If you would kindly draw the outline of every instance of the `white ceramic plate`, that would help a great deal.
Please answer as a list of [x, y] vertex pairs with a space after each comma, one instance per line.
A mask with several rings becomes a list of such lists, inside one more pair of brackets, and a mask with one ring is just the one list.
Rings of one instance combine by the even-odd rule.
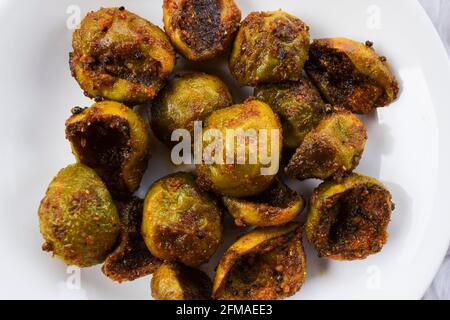
[[[396, 207], [389, 229], [390, 237], [382, 252], [363, 261], [349, 262], [336, 262], [318, 259], [315, 252], [305, 243], [308, 260], [308, 275], [306, 283], [294, 299], [346, 298], [420, 298], [430, 283], [442, 259], [450, 240], [449, 184], [450, 178], [449, 126], [450, 70], [449, 61], [437, 34], [419, 4], [412, 0], [301, 0], [261, 0], [257, 1], [241, 0], [239, 4], [245, 16], [249, 11], [283, 9], [301, 18], [310, 25], [313, 37], [346, 36], [360, 41], [373, 40], [377, 51], [387, 56], [401, 84], [401, 96], [395, 103], [364, 118], [369, 130], [369, 138], [365, 154], [357, 171], [377, 178], [384, 182], [392, 192]], [[147, 299], [149, 295], [149, 277], [119, 285], [108, 280], [97, 267], [75, 271], [40, 250], [42, 240], [38, 230], [37, 208], [49, 182], [59, 169], [74, 161], [64, 134], [64, 122], [73, 106], [91, 104], [71, 77], [68, 65], [68, 54], [71, 49], [71, 28], [79, 10], [83, 15], [102, 6], [119, 6], [116, 1], [60, 0], [56, 1], [30, 0], [26, 1], [0, 0], [0, 100], [3, 120], [0, 126], [1, 151], [0, 164], [1, 171], [0, 270], [0, 298], [32, 298]], [[142, 197], [151, 182], [176, 168], [168, 164], [169, 152], [153, 138], [153, 156], [139, 192]], [[240, 101], [252, 91], [238, 88], [227, 73], [227, 68], [223, 61], [204, 64], [179, 64], [178, 69], [191, 68], [215, 72], [229, 83], [236, 101]], [[162, 1], [125, 1], [128, 9], [160, 25], [162, 20]], [[225, 248], [236, 237], [234, 230], [228, 234], [224, 245], [207, 268], [209, 273]], [[315, 182], [294, 185], [299, 192], [308, 197]]]

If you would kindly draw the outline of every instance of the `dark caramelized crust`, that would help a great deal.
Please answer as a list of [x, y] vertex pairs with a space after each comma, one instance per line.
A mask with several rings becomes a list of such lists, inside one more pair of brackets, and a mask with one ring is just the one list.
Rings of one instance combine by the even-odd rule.
[[[110, 47], [106, 47], [98, 45], [92, 47], [92, 57], [86, 61], [72, 52], [70, 57], [72, 68], [72, 74], [76, 77], [76, 71], [75, 64], [82, 63], [88, 72], [92, 75], [104, 75], [103, 77], [99, 76], [96, 79], [95, 87], [100, 87], [109, 85], [116, 79], [122, 79], [128, 81], [132, 84], [138, 84], [149, 87], [153, 85], [160, 87], [163, 81], [158, 76], [161, 71], [161, 63], [153, 58], [148, 58], [144, 62], [144, 55], [137, 44], [124, 42], [116, 44]], [[136, 64], [136, 70], [128, 68], [132, 64]]]
[[239, 26], [241, 15], [240, 11], [233, 0], [165, 0], [163, 8], [165, 29], [173, 44], [187, 59], [197, 61], [210, 59], [224, 52], [228, 46]]
[[131, 150], [128, 144], [130, 137], [128, 122], [116, 116], [110, 116], [99, 121], [91, 122], [88, 126], [87, 122], [79, 122], [72, 124], [67, 127], [67, 136], [77, 150], [84, 150], [78, 154], [81, 162], [94, 169], [107, 184], [110, 191], [114, 194], [120, 194], [122, 190], [127, 190], [125, 184], [120, 172], [123, 162], [129, 155]]
[[181, 37], [185, 42], [196, 54], [200, 54], [206, 50], [213, 49], [217, 50], [222, 44], [225, 30], [220, 21], [221, 7], [220, 1], [216, 0], [198, 0], [190, 1], [189, 0], [183, 2], [179, 19], [173, 19], [173, 28], [181, 27]]
[[[306, 261], [301, 240], [301, 229], [294, 224], [290, 224], [283, 227], [258, 229], [242, 237], [225, 253], [220, 262], [213, 289], [213, 297], [222, 300], [272, 300], [281, 299], [293, 295], [301, 288], [306, 276]], [[271, 236], [272, 232], [279, 233]], [[260, 235], [267, 232], [267, 236]], [[281, 231], [286, 228], [287, 232]], [[259, 237], [262, 241], [256, 240]]]
[[134, 197], [126, 202], [117, 202], [117, 206], [121, 220], [121, 233], [118, 245], [114, 251], [108, 256], [102, 268], [103, 273], [112, 280], [117, 282], [130, 281], [134, 280], [152, 273], [158, 268], [162, 261], [154, 257], [147, 248], [143, 239], [140, 233], [140, 229], [142, 221], [143, 201], [138, 198]]
[[384, 58], [377, 55], [372, 48], [351, 40], [338, 38], [339, 39], [327, 39], [315, 40], [312, 44], [309, 52], [310, 58], [305, 65], [305, 69], [324, 97], [329, 103], [342, 106], [353, 112], [365, 114], [375, 108], [385, 106], [397, 98], [399, 89], [398, 84], [390, 70]]
[[74, 115], [66, 121], [66, 137], [71, 143], [73, 151], [78, 161], [94, 169], [105, 182], [109, 190], [115, 197], [122, 198], [127, 197], [138, 188], [143, 174], [145, 172], [149, 155], [148, 127], [139, 116], [126, 106], [118, 103], [105, 101], [96, 104], [80, 113]]
[[[318, 252], [319, 256], [339, 260], [348, 260], [363, 259], [370, 255], [380, 251], [387, 240], [388, 235], [386, 230], [389, 223], [393, 206], [390, 193], [379, 183], [372, 179], [353, 174], [342, 182], [326, 182], [313, 192], [311, 199], [311, 207], [307, 223], [307, 232], [308, 238]], [[331, 190], [340, 190], [335, 192]]]

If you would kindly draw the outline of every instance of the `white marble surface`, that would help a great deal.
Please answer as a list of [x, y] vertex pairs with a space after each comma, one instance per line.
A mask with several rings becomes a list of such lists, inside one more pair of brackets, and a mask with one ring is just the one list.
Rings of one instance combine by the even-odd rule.
[[[422, 5], [425, 9], [433, 22], [441, 37], [446, 47], [449, 58], [450, 56], [450, 0], [419, 0]], [[425, 294], [424, 299], [433, 299], [450, 300], [450, 248], [443, 263], [428, 291]]]

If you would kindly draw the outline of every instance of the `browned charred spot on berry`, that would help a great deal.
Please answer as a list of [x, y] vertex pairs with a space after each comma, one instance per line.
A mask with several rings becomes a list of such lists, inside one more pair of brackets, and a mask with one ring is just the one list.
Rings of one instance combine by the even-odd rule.
[[137, 51], [134, 53], [134, 57], [136, 60], [140, 60], [144, 58], [146, 56], [141, 52], [143, 51]]
[[179, 26], [182, 30], [182, 36], [185, 42], [198, 53], [209, 50], [221, 44], [221, 37], [223, 33], [220, 18], [221, 6], [219, 0], [198, 0], [196, 1], [184, 1], [181, 16], [178, 22]]
[[204, 239], [206, 235], [205, 234], [202, 230], [197, 230], [196, 232], [196, 236], [200, 239]]
[[325, 107], [325, 113], [327, 114], [331, 114], [333, 111], [333, 106], [329, 104], [326, 104]]
[[69, 111], [74, 115], [79, 114], [85, 109], [78, 106], [74, 106], [76, 107], [74, 107]]
[[45, 242], [42, 246], [42, 250], [46, 252], [50, 252], [53, 251], [53, 247], [51, 243], [47, 242]]

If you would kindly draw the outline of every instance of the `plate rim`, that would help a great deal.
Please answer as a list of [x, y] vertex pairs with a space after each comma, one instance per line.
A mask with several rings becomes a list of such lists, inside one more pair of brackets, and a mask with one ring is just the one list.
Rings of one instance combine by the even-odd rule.
[[[432, 39], [433, 46], [440, 47], [434, 54], [442, 57], [440, 59], [445, 57], [447, 61], [446, 70], [443, 74], [443, 78], [450, 81], [450, 58], [444, 44], [430, 18], [418, 0], [413, 2], [408, 0], [403, 0], [403, 5], [407, 4], [415, 12], [423, 23], [425, 30]], [[441, 235], [443, 240], [438, 243], [434, 249], [436, 252], [436, 258], [435, 263], [428, 265], [431, 270], [424, 275], [422, 295], [414, 298], [421, 299], [431, 284], [441, 265], [450, 246], [450, 232]], [[439, 124], [438, 133], [440, 140], [438, 144], [438, 173], [439, 177], [436, 183], [441, 185], [443, 180], [450, 180], [450, 169], [445, 167], [445, 163], [450, 163], [450, 144], [445, 144], [442, 140], [442, 131], [450, 133], [450, 129], [444, 128], [442, 124], [443, 120], [439, 118], [437, 122]], [[440, 196], [443, 192], [442, 188], [438, 188], [435, 201], [431, 207], [430, 212], [438, 208], [443, 208], [442, 204], [443, 200]], [[0, 12], [7, 9], [15, 1], [11, 0], [0, 0]], [[436, 97], [437, 93], [433, 91], [432, 98], [433, 104], [437, 110], [444, 112], [442, 103], [437, 104]], [[445, 216], [444, 212], [438, 216], [441, 224], [446, 217], [446, 222], [450, 222], [450, 216]], [[439, 93], [450, 98], [450, 94], [444, 94], [444, 89], [438, 87]], [[445, 245], [444, 243], [445, 238], [447, 240]], [[450, 112], [446, 111], [448, 115]]]

